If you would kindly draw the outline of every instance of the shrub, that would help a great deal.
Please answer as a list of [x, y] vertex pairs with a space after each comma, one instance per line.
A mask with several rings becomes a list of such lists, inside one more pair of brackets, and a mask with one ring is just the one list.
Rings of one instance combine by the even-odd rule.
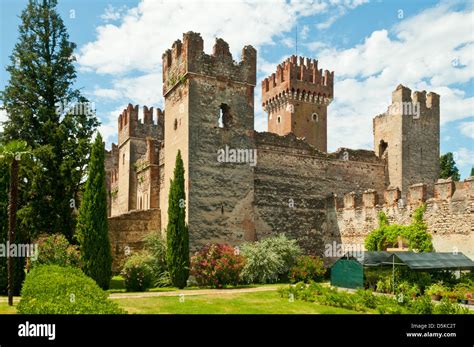
[[355, 294], [356, 298], [357, 301], [364, 306], [371, 309], [375, 309], [377, 305], [377, 297], [373, 294], [371, 290], [368, 290], [358, 289]]
[[290, 271], [289, 277], [291, 282], [293, 283], [302, 281], [306, 283], [310, 281], [321, 281], [326, 271], [324, 267], [324, 262], [319, 257], [313, 256], [301, 256], [297, 258], [296, 262]]
[[17, 307], [18, 313], [23, 314], [117, 314], [126, 312], [119, 308], [117, 304], [107, 299], [107, 293], [100, 288], [93, 279], [86, 276], [80, 269], [69, 267], [63, 267], [56, 265], [38, 265], [28, 273], [24, 282], [21, 292], [21, 299]]
[[245, 256], [246, 260], [242, 275], [243, 280], [248, 283], [271, 283], [283, 279], [287, 276], [289, 271], [294, 264], [298, 256], [302, 254], [301, 248], [297, 245], [295, 240], [288, 240], [285, 235], [282, 234], [277, 236], [268, 238], [261, 241], [250, 243], [245, 243], [242, 247], [242, 254]]
[[410, 250], [415, 250], [421, 252], [429, 252], [433, 250], [431, 236], [427, 231], [427, 226], [423, 220], [423, 215], [427, 205], [422, 205], [415, 210], [413, 214], [413, 220], [411, 224], [406, 226], [395, 224], [389, 225], [387, 217], [384, 212], [380, 212], [378, 216], [379, 224], [378, 228], [372, 231], [365, 240], [365, 248], [369, 251], [376, 251], [385, 250], [388, 246], [396, 243], [401, 238], [407, 241]]
[[433, 296], [442, 295], [446, 292], [447, 289], [443, 284], [442, 282], [438, 282], [431, 285], [426, 289], [426, 293], [429, 295], [435, 295]]
[[432, 314], [433, 312], [434, 306], [432, 302], [431, 297], [425, 294], [425, 295], [420, 296], [410, 302], [409, 305], [411, 313], [420, 314]]
[[153, 232], [146, 236], [145, 240], [145, 248], [149, 253], [151, 257], [149, 264], [151, 266], [153, 275], [153, 285], [157, 287], [162, 287], [171, 286], [172, 284], [171, 278], [168, 269], [166, 261], [167, 251], [167, 246], [166, 242], [159, 233]]
[[391, 293], [393, 290], [393, 280], [392, 276], [388, 276], [384, 277], [381, 277], [377, 283], [376, 286], [376, 291], [380, 293]]
[[126, 261], [122, 270], [122, 275], [125, 281], [125, 287], [127, 291], [145, 291], [152, 286], [153, 282], [153, 273], [152, 268], [150, 264], [152, 262], [152, 258], [148, 252], [142, 251], [131, 255]]
[[400, 293], [407, 296], [408, 297], [413, 298], [420, 294], [420, 290], [417, 284], [411, 284], [407, 281], [402, 281], [404, 282], [399, 283], [397, 287], [397, 293]]
[[36, 242], [38, 245], [38, 252], [35, 256], [31, 258], [31, 267], [44, 264], [49, 265], [69, 266], [74, 267], [80, 267], [81, 263], [80, 258], [80, 254], [77, 246], [71, 245], [63, 234], [53, 234], [51, 235], [41, 235]]
[[439, 304], [434, 306], [434, 308], [433, 313], [438, 314], [467, 314], [469, 313], [469, 309], [461, 306], [455, 303], [449, 302], [451, 301], [447, 298], [442, 298]]
[[210, 244], [205, 246], [191, 258], [191, 273], [195, 278], [199, 285], [206, 285], [214, 287], [221, 288], [229, 284], [236, 285], [239, 283], [240, 275], [244, 265], [244, 258], [231, 246], [223, 244]]

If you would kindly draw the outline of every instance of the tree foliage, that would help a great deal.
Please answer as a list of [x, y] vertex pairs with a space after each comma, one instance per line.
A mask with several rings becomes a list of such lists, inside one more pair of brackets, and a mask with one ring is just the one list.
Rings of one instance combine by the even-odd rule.
[[102, 141], [102, 137], [98, 134], [93, 146], [89, 166], [88, 177], [82, 203], [79, 211], [79, 215], [77, 223], [77, 236], [80, 246], [81, 259], [83, 263], [83, 270], [86, 275], [94, 279], [101, 288], [108, 289], [112, 275], [112, 259], [109, 239], [108, 234], [107, 211], [107, 200], [106, 183], [104, 163], [105, 155], [104, 145]]
[[181, 152], [178, 150], [174, 172], [174, 177], [170, 184], [168, 211], [168, 223], [166, 231], [167, 235], [167, 264], [169, 272], [173, 285], [179, 288], [185, 288], [189, 273], [190, 262], [189, 253], [189, 240], [188, 227], [185, 222], [186, 210], [185, 184], [184, 177], [184, 165], [181, 156]]
[[459, 171], [456, 165], [455, 161], [453, 157], [453, 153], [449, 152], [440, 157], [440, 173], [439, 177], [445, 179], [452, 177], [453, 181], [458, 181], [460, 180], [460, 176]]
[[433, 251], [433, 245], [431, 239], [431, 235], [427, 232], [427, 227], [423, 220], [423, 215], [427, 205], [422, 205], [415, 210], [413, 214], [413, 220], [411, 224], [406, 226], [395, 224], [389, 225], [388, 219], [384, 212], [379, 212], [378, 218], [379, 220], [379, 226], [368, 235], [365, 241], [365, 247], [367, 251], [382, 251], [398, 242], [399, 238], [401, 238], [407, 242], [409, 249], [421, 252], [428, 252]]
[[19, 227], [33, 238], [38, 234], [59, 232], [72, 239], [75, 223], [74, 205], [79, 204], [78, 195], [82, 187], [84, 174], [90, 150], [90, 140], [98, 124], [95, 113], [80, 92], [72, 87], [76, 77], [73, 52], [76, 46], [70, 41], [66, 28], [56, 9], [57, 0], [34, 1], [30, 0], [22, 14], [19, 29], [19, 38], [10, 57], [10, 64], [6, 69], [10, 77], [5, 89], [0, 93], [0, 102], [7, 115], [0, 141], [5, 144], [13, 140], [24, 140], [32, 149], [33, 159], [27, 163], [22, 163], [21, 174], [25, 179], [20, 182], [20, 196], [18, 213]]

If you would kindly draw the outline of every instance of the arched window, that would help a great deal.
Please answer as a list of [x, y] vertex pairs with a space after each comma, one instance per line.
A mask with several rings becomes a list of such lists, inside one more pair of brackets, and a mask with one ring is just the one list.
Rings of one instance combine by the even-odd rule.
[[277, 118], [277, 123], [280, 124], [281, 122], [281, 118], [280, 114]]
[[313, 113], [311, 119], [313, 120], [311, 121], [317, 122], [319, 121], [319, 117], [317, 113]]

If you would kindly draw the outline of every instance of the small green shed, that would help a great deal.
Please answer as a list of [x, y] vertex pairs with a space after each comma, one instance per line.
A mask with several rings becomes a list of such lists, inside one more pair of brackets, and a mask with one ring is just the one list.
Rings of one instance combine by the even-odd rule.
[[364, 288], [364, 267], [375, 267], [387, 265], [387, 261], [390, 257], [392, 253], [384, 251], [368, 251], [356, 255], [355, 257], [352, 253], [348, 253], [341, 258], [337, 260], [331, 268], [331, 285], [339, 287], [350, 288], [356, 289], [357, 288]]

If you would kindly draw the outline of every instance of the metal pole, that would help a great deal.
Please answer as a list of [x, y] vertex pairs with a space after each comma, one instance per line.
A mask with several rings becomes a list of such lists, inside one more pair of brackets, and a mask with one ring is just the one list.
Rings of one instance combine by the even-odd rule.
[[392, 276], [393, 290], [393, 294], [395, 294], [395, 266], [394, 255], [392, 255]]

